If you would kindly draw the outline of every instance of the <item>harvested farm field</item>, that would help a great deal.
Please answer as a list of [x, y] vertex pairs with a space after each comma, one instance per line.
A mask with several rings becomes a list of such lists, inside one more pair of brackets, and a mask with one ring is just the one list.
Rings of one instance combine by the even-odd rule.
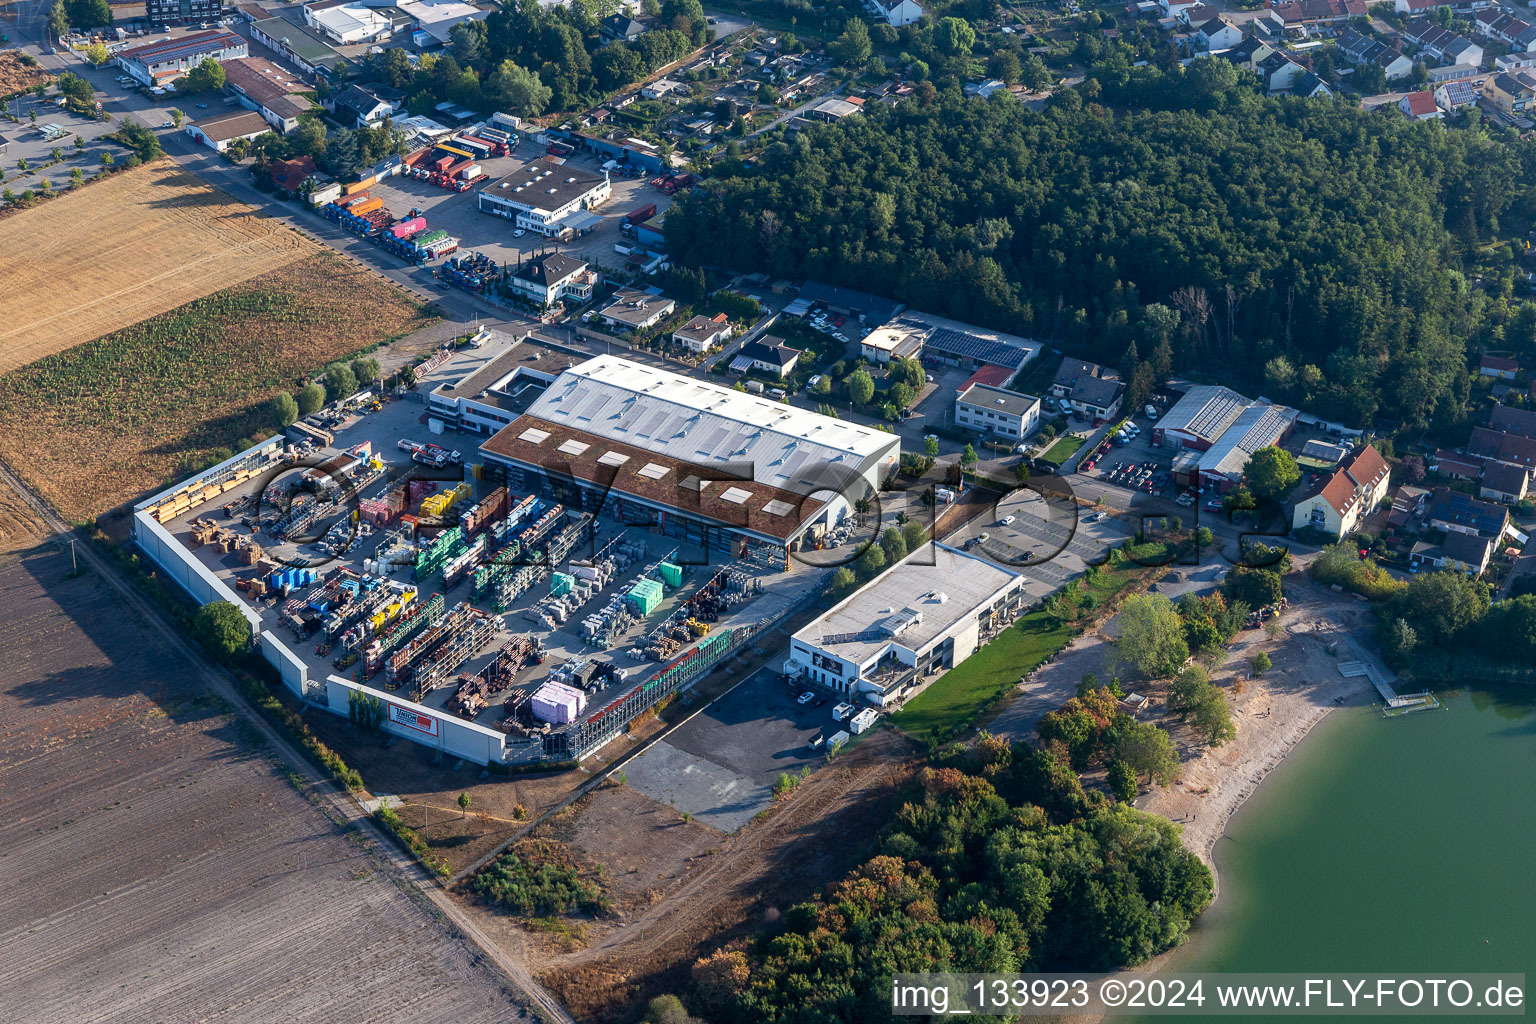
[[0, 842], [7, 884], [0, 888], [0, 954], [9, 966], [0, 1022], [372, 1021], [477, 1022], [528, 1020], [478, 949], [446, 926], [430, 903], [398, 876], [372, 841], [336, 822], [304, 796], [245, 724], [199, 687], [197, 674], [91, 572], [70, 580], [69, 554], [50, 545], [0, 556], [0, 643], [8, 654], [0, 668]]
[[329, 252], [316, 252], [231, 287], [0, 375], [0, 454], [15, 472], [67, 517], [82, 522], [165, 484], [193, 469], [231, 455], [252, 435], [267, 436], [277, 428], [267, 404], [276, 391], [295, 390], [299, 380], [333, 361], [433, 322], [416, 301], [366, 268]]
[[102, 336], [249, 279], [289, 265], [320, 251], [318, 244], [226, 195], [164, 158], [120, 173], [0, 220], [0, 279], [8, 283], [0, 299], [0, 373]]
[[[20, 50], [8, 49], [0, 52], [0, 96], [7, 96], [26, 91], [41, 82], [50, 82], [55, 77], [33, 61], [29, 63]], [[5, 15], [10, 15], [15, 8], [10, 11], [5, 11]]]

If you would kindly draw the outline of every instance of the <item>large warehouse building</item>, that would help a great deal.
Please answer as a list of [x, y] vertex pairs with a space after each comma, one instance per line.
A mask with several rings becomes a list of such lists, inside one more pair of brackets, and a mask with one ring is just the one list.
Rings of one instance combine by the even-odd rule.
[[851, 514], [854, 501], [874, 491], [897, 464], [900, 442], [896, 435], [806, 411], [612, 356], [598, 356], [565, 370], [527, 409], [481, 447], [489, 471], [504, 473], [509, 486], [524, 492], [551, 492], [634, 523], [643, 523], [727, 557], [751, 557], [765, 565], [787, 565], [788, 552], [814, 546], [824, 532]]
[[956, 667], [1019, 613], [1024, 597], [1024, 578], [997, 565], [942, 544], [932, 544], [920, 548], [794, 634], [784, 673], [881, 706], [897, 699], [935, 673]]
[[478, 195], [478, 210], [513, 220], [518, 228], [551, 237], [568, 230], [580, 232], [592, 227], [599, 219], [591, 211], [612, 198], [612, 184], [607, 174], [594, 174], [548, 160], [535, 160], [483, 189]]

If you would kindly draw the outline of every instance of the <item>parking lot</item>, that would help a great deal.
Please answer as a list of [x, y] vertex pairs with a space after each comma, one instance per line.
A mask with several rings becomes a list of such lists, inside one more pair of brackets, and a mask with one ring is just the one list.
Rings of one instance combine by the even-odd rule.
[[1108, 513], [1081, 507], [1062, 491], [1021, 489], [1008, 495], [997, 506], [994, 515], [978, 517], [947, 538], [945, 543], [981, 554], [1026, 578], [1025, 590], [1033, 600], [1041, 600], [1084, 572], [1088, 564], [1100, 564], [1107, 559], [1109, 550], [1133, 535], [1135, 527]]
[[[500, 264], [513, 265], [542, 250], [554, 249], [575, 255], [612, 273], [623, 269], [624, 257], [615, 251], [615, 245], [625, 240], [620, 230], [625, 215], [635, 208], [654, 202], [659, 216], [671, 205], [671, 198], [649, 184], [649, 177], [635, 178], [612, 174], [613, 198], [594, 211], [604, 219], [601, 224], [569, 243], [559, 243], [533, 233], [514, 236], [515, 226], [504, 218], [478, 211], [479, 191], [532, 160], [545, 156], [545, 148], [526, 140], [509, 156], [479, 161], [487, 176], [465, 192], [453, 192], [432, 185], [424, 180], [394, 175], [369, 188], [369, 194], [384, 199], [385, 209], [402, 220], [413, 208], [422, 210], [431, 229], [442, 229], [460, 240], [460, 250], [480, 252]], [[568, 166], [599, 174], [603, 161], [584, 153], [566, 159]]]
[[786, 686], [779, 672], [771, 666], [762, 669], [679, 727], [665, 740], [659, 741], [625, 766], [628, 785], [722, 831], [734, 832], [772, 803], [772, 786], [781, 773], [797, 773], [804, 767], [816, 768], [825, 762], [825, 754], [810, 748], [812, 737], [829, 735], [847, 726], [832, 719], [833, 698], [822, 695], [807, 704], [796, 703], [802, 688]]

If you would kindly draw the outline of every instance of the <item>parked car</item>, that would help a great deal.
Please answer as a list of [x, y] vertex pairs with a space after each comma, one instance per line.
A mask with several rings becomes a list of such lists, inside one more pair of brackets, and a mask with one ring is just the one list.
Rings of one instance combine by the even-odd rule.
[[812, 376], [807, 383], [807, 388], [812, 389], [816, 387], [822, 378], [822, 375], [818, 374]]
[[1016, 517], [1010, 514], [999, 520], [999, 525], [1004, 526], [1010, 525], [1014, 522]]
[[1206, 502], [1205, 508], [1209, 511], [1220, 511], [1224, 509], [1224, 503], [1218, 498], [1212, 498]]
[[810, 691], [805, 691], [797, 699], [797, 703], [800, 705], [805, 705], [811, 702], [815, 697], [814, 693]]

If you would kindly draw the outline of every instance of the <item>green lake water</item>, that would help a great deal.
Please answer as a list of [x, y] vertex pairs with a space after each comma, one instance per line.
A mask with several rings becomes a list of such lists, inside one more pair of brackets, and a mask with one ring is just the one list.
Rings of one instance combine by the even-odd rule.
[[1448, 709], [1383, 720], [1376, 709], [1346, 708], [1331, 713], [1264, 782], [1231, 821], [1215, 852], [1222, 893], [1165, 969], [1183, 971], [1525, 972], [1536, 986], [1536, 691], [1438, 693]]

